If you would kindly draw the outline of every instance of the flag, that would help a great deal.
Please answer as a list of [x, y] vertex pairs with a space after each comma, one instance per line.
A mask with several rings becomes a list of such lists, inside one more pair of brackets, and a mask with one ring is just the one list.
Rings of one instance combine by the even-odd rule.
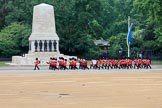
[[129, 30], [127, 36], [127, 43], [128, 49], [130, 47], [132, 35], [132, 23], [131, 26], [130, 25]]

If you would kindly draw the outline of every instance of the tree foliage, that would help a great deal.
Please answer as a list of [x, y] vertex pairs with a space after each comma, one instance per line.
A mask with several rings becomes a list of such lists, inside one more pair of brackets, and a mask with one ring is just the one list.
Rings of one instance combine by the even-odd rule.
[[0, 55], [3, 57], [9, 57], [13, 55], [20, 54], [23, 52], [29, 51], [28, 50], [28, 35], [29, 35], [31, 31], [29, 30], [31, 29], [26, 26], [20, 23], [16, 23], [16, 22], [14, 23], [10, 23], [12, 24], [8, 26], [1, 30], [0, 35]]
[[100, 39], [102, 38], [109, 41], [111, 46], [109, 50], [109, 55], [118, 56], [120, 48], [126, 51], [126, 38], [128, 29], [127, 19], [129, 15], [133, 24], [133, 37], [131, 47], [132, 50], [152, 50], [156, 55], [157, 51], [160, 56], [162, 53], [162, 6], [161, 8], [162, 1], [160, 0], [105, 0], [50, 0], [29, 0], [31, 1], [23, 0], [0, 0], [0, 57], [10, 57], [13, 55], [25, 53], [28, 51], [28, 38], [31, 33], [32, 22], [33, 6], [44, 2], [53, 5], [55, 9], [56, 29], [58, 35], [60, 39], [60, 49], [61, 53], [71, 55], [82, 56], [90, 57], [98, 55], [99, 49], [95, 46], [93, 41], [96, 39]]

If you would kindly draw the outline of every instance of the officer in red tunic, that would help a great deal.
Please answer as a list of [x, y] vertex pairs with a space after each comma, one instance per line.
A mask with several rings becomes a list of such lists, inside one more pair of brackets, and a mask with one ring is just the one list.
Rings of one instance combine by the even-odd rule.
[[137, 61], [137, 69], [142, 68], [142, 59], [140, 57]]
[[67, 60], [66, 58], [63, 62], [63, 66], [64, 70], [69, 68], [65, 67], [67, 66]]
[[45, 63], [49, 64], [49, 70], [53, 69], [52, 68], [51, 64], [52, 58], [49, 58], [51, 59], [47, 62]]
[[117, 69], [118, 67], [118, 60], [116, 58], [114, 61], [114, 68]]
[[139, 66], [137, 64], [137, 59], [134, 59], [134, 69]]
[[96, 62], [96, 70], [98, 68], [100, 71], [100, 62], [99, 58]]
[[79, 69], [83, 69], [83, 59], [80, 59], [79, 62]]
[[73, 65], [74, 69], [78, 69], [77, 66], [77, 59], [73, 58]]
[[52, 65], [52, 70], [58, 69], [57, 66], [57, 58], [53, 58], [51, 62], [50, 63], [51, 67]]
[[89, 60], [85, 59], [83, 61], [83, 68], [84, 70], [87, 69], [89, 70], [88, 65], [88, 61]]
[[122, 68], [124, 68], [124, 64], [125, 60], [123, 59], [122, 58], [119, 62], [119, 69]]
[[40, 69], [38, 65], [40, 64], [40, 60], [37, 59], [39, 58], [36, 58], [34, 64], [35, 65], [34, 70], [38, 69], [39, 70]]
[[62, 56], [59, 61], [59, 69], [64, 69], [64, 58]]
[[106, 61], [106, 67], [108, 70], [111, 66], [111, 61], [112, 60], [108, 59]]
[[71, 58], [70, 61], [69, 65], [69, 69], [75, 69], [73, 70], [78, 69], [77, 67], [77, 63], [75, 58]]
[[133, 65], [132, 67], [132, 60], [129, 58], [127, 61], [128, 64], [127, 65], [128, 70], [130, 67], [132, 70]]
[[150, 59], [147, 59], [147, 68], [148, 66], [151, 70], [151, 63]]
[[142, 60], [143, 64], [143, 68], [147, 68], [146, 69], [150, 68], [151, 70], [151, 65], [149, 64], [151, 64], [149, 59], [144, 59]]
[[100, 64], [100, 66], [103, 70], [104, 66], [104, 60], [102, 59], [99, 60]]

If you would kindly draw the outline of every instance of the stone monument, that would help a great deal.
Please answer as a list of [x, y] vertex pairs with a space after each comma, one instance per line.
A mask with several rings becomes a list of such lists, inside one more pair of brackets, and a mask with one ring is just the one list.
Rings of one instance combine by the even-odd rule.
[[35, 6], [34, 5], [33, 14], [32, 31], [32, 32], [29, 38], [29, 51], [27, 55], [26, 53], [24, 57], [18, 56], [13, 56], [12, 59], [12, 63], [17, 64], [24, 65], [28, 65], [33, 64], [36, 57], [38, 57], [41, 61], [45, 61], [49, 60], [50, 57], [59, 57], [70, 58], [70, 56], [65, 56], [67, 55], [60, 54], [59, 49], [59, 38], [56, 32], [55, 21], [54, 10], [53, 6], [52, 6], [48, 4], [43, 3]]
[[32, 32], [29, 38], [29, 53], [38, 52], [55, 52], [59, 53], [59, 38], [57, 34], [56, 35], [55, 19], [54, 14], [54, 10], [53, 6], [43, 3], [42, 4], [34, 6], [33, 15]]

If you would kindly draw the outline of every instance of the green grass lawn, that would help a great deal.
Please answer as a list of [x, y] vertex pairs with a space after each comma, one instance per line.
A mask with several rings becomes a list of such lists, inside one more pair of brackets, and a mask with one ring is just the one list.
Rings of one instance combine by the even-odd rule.
[[152, 59], [151, 64], [156, 65], [162, 65], [162, 60], [153, 60]]
[[3, 63], [5, 62], [0, 62], [0, 67], [4, 66], [8, 66], [8, 64]]

